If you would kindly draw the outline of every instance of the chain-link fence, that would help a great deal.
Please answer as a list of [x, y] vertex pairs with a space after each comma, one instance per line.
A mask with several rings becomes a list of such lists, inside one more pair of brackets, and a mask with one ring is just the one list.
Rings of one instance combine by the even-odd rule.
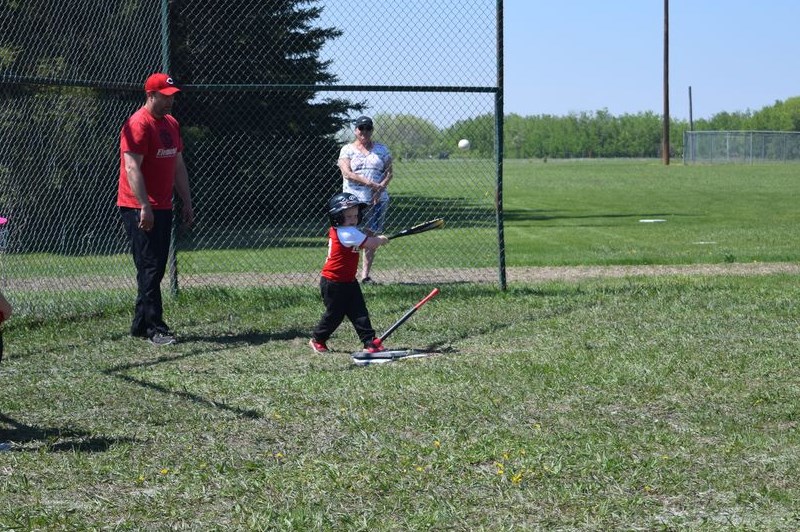
[[[386, 232], [429, 219], [443, 216], [445, 229], [397, 241], [377, 253], [373, 277], [384, 282], [504, 281], [500, 163], [502, 136], [501, 1], [480, 0], [376, 3], [355, 6], [345, 1], [133, 0], [97, 4], [88, 0], [37, 0], [0, 3], [0, 215], [8, 217], [5, 252], [0, 258], [5, 289], [20, 313], [79, 312], [107, 301], [134, 300], [135, 270], [115, 203], [119, 164], [119, 131], [124, 120], [144, 103], [143, 81], [151, 72], [168, 71], [183, 89], [172, 112], [181, 123], [197, 224], [188, 230], [176, 226], [170, 272], [165, 282], [175, 288], [265, 286], [315, 287], [327, 249], [325, 201], [343, 185], [337, 162], [340, 146], [352, 139], [352, 119], [363, 113], [375, 118], [375, 138], [393, 151], [395, 169]], [[470, 151], [456, 149], [459, 138], [471, 139]]]
[[684, 135], [684, 164], [705, 163], [735, 163], [746, 164], [776, 162], [780, 163], [800, 161], [800, 132], [764, 131], [686, 131]]

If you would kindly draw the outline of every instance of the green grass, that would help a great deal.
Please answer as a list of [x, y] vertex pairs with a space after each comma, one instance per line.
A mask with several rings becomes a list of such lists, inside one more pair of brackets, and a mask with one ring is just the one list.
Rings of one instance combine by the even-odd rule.
[[[512, 286], [506, 294], [491, 287], [449, 286], [392, 337], [392, 345], [439, 349], [441, 356], [362, 368], [352, 366], [347, 352], [358, 348], [352, 328], [345, 324], [330, 343], [338, 352], [328, 356], [312, 355], [304, 342], [321, 310], [316, 295], [293, 290], [199, 291], [168, 304], [167, 314], [187, 341], [162, 350], [125, 336], [127, 311], [115, 308], [92, 319], [15, 328], [7, 337], [13, 355], [1, 368], [0, 440], [13, 442], [10, 451], [0, 453], [0, 529], [237, 529], [328, 530], [679, 529], [790, 529], [797, 525], [800, 496], [798, 485], [800, 378], [795, 358], [800, 350], [800, 288], [794, 276], [756, 277], [661, 277]], [[367, 293], [375, 325], [388, 325], [429, 287], [372, 287]]]
[[[800, 260], [800, 249], [797, 228], [800, 224], [800, 184], [796, 165], [757, 165], [687, 166], [675, 164], [666, 167], [658, 161], [616, 161], [573, 161], [555, 162], [507, 161], [504, 166], [506, 233], [509, 265], [638, 264], [684, 264], [763, 261], [771, 262]], [[659, 223], [640, 223], [639, 219], [664, 219]]]
[[[739, 262], [779, 262], [800, 260], [800, 242], [796, 230], [800, 223], [800, 184], [796, 165], [663, 166], [659, 161], [644, 160], [582, 161], [555, 161], [547, 162], [512, 160], [504, 162], [504, 208], [508, 266], [639, 264], [685, 264]], [[485, 249], [496, 244], [496, 229], [491, 227], [494, 192], [491, 179], [474, 185], [477, 189], [464, 192], [466, 167], [490, 176], [495, 168], [487, 161], [400, 161], [392, 190], [397, 207], [389, 221], [395, 230], [418, 220], [398, 207], [405, 201], [417, 206], [426, 201], [447, 218], [447, 226], [435, 235], [435, 250], [421, 250], [419, 246], [401, 243], [381, 255], [381, 268], [402, 269], [411, 264], [423, 264], [434, 251], [438, 268], [460, 268], [474, 259], [465, 255], [465, 243], [487, 242]], [[195, 273], [289, 272], [318, 270], [325, 243], [322, 231], [317, 236], [292, 239], [286, 246], [267, 249], [228, 249], [180, 252], [181, 271]], [[131, 276], [128, 256], [70, 257], [33, 254], [5, 256], [4, 263], [16, 277]], [[482, 203], [459, 201], [463, 195], [486, 200]], [[486, 253], [488, 267], [497, 264], [491, 253]], [[660, 223], [640, 223], [639, 219], [665, 219]]]
[[[511, 284], [505, 293], [492, 286], [450, 284], [390, 338], [390, 346], [433, 349], [442, 355], [368, 367], [354, 367], [348, 353], [359, 348], [352, 327], [345, 322], [330, 342], [335, 354], [313, 355], [305, 342], [322, 309], [315, 287], [187, 290], [166, 302], [166, 317], [184, 341], [161, 350], [126, 335], [131, 308], [117, 302], [114, 289], [87, 297], [87, 315], [49, 320], [19, 314], [6, 326], [6, 359], [0, 370], [0, 470], [0, 529], [23, 530], [527, 530], [532, 529], [643, 530], [791, 530], [800, 520], [800, 438], [797, 427], [800, 416], [800, 286], [795, 275], [684, 275]], [[505, 162], [508, 260], [511, 266], [797, 260], [797, 181], [794, 166], [663, 167], [651, 162]], [[432, 287], [384, 284], [364, 290], [375, 326], [383, 331]], [[437, 165], [431, 161], [406, 172], [409, 191]], [[100, 263], [75, 261], [76, 267], [102, 270]], [[638, 219], [659, 217], [667, 222], [643, 225]], [[224, 256], [204, 257], [210, 267]]]

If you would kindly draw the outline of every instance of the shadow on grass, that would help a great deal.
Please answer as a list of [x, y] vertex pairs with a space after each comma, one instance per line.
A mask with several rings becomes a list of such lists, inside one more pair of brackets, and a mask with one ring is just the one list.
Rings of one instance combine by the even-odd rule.
[[[288, 220], [278, 223], [273, 221], [236, 225], [219, 224], [195, 225], [191, 230], [179, 232], [177, 244], [179, 252], [190, 251], [235, 249], [316, 248], [325, 246], [328, 227], [327, 216], [323, 210], [318, 217]], [[398, 194], [393, 196], [387, 216], [385, 232], [389, 234], [431, 219], [443, 217], [447, 228], [486, 228], [495, 226], [495, 212], [492, 205], [481, 204], [470, 198], [437, 198]]]
[[561, 210], [541, 210], [519, 209], [504, 209], [504, 222], [548, 221], [561, 220], [614, 219], [648, 219], [670, 217], [692, 217], [701, 216], [701, 214], [693, 213], [657, 212], [639, 213], [635, 212], [619, 213], [591, 213], [571, 214], [567, 211]]
[[233, 345], [238, 345], [242, 344], [256, 346], [262, 345], [277, 340], [290, 340], [300, 337], [307, 337], [307, 331], [295, 329], [291, 329], [277, 333], [265, 333], [249, 331], [234, 335], [190, 335], [181, 337], [181, 343], [202, 342], [208, 344], [217, 344], [213, 347], [199, 347], [183, 353], [159, 356], [156, 359], [122, 364], [105, 369], [104, 374], [123, 381], [167, 395], [171, 395], [204, 406], [214, 408], [234, 414], [240, 417], [251, 419], [259, 419], [263, 417], [261, 413], [255, 410], [241, 408], [218, 401], [210, 400], [200, 395], [185, 391], [174, 390], [156, 383], [124, 374], [125, 371], [136, 368], [152, 367], [164, 363], [169, 363], [197, 356], [212, 354], [225, 351]]
[[209, 349], [198, 348], [185, 353], [175, 355], [161, 356], [153, 360], [123, 364], [102, 370], [105, 375], [148, 389], [167, 395], [172, 395], [199, 405], [210, 407], [229, 412], [243, 418], [258, 419], [262, 417], [261, 413], [250, 409], [244, 409], [217, 401], [210, 400], [200, 395], [185, 391], [174, 390], [162, 385], [142, 379], [132, 377], [123, 373], [124, 371], [135, 368], [151, 367], [163, 363], [181, 360], [200, 355], [206, 355], [228, 349], [224, 342], [220, 347]]
[[10, 451], [31, 451], [30, 445], [34, 444], [36, 450], [43, 448], [50, 452], [83, 452], [90, 453], [107, 451], [111, 446], [117, 443], [136, 442], [134, 438], [114, 438], [93, 436], [89, 433], [74, 429], [63, 427], [42, 427], [27, 425], [1, 413], [0, 414], [0, 424], [8, 426], [11, 428], [0, 427], [0, 442], [9, 442], [20, 445], [22, 447], [11, 446]]
[[291, 330], [275, 333], [267, 333], [251, 331], [244, 332], [232, 335], [189, 335], [180, 337], [181, 342], [203, 342], [217, 344], [227, 346], [242, 344], [256, 346], [266, 344], [273, 341], [283, 341], [292, 340], [298, 338], [305, 338], [309, 335], [307, 330], [291, 329]]
[[218, 401], [213, 401], [196, 394], [184, 391], [179, 391], [171, 389], [159, 384], [121, 374], [116, 374], [105, 371], [106, 374], [113, 377], [135, 385], [162, 393], [166, 395], [171, 395], [204, 406], [208, 406], [234, 414], [240, 417], [251, 419], [258, 419], [262, 418], [261, 413], [250, 409], [244, 409], [226, 404]]

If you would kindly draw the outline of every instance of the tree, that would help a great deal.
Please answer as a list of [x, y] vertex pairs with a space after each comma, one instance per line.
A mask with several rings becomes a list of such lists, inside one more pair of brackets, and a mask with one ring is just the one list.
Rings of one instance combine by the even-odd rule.
[[753, 114], [751, 121], [753, 130], [786, 131], [800, 131], [800, 97], [794, 97], [783, 101], [777, 101], [774, 105], [766, 107]]
[[[333, 137], [349, 113], [362, 107], [342, 99], [318, 97], [317, 86], [336, 82], [319, 53], [325, 42], [341, 35], [335, 28], [318, 28], [314, 25], [322, 9], [315, 0], [273, 0], [266, 2], [235, 0], [171, 0], [170, 5], [171, 73], [184, 88], [173, 111], [182, 123], [196, 206], [210, 229], [219, 227], [242, 234], [255, 233], [244, 226], [300, 219], [319, 212], [322, 200], [340, 184], [336, 172], [337, 143]], [[0, 79], [7, 94], [0, 105], [0, 171], [2, 203], [14, 194], [15, 228], [25, 230], [27, 251], [90, 252], [86, 244], [98, 233], [110, 234], [119, 224], [114, 212], [119, 127], [127, 116], [145, 101], [142, 86], [146, 74], [161, 69], [160, 2], [115, 2], [94, 4], [81, 0], [43, 0], [35, 2], [0, 2]], [[301, 84], [303, 88], [268, 88], [275, 85]], [[64, 216], [63, 202], [70, 201], [69, 216]], [[109, 238], [96, 240], [107, 246]], [[130, 89], [118, 88], [130, 82]]]
[[[114, 174], [119, 164], [119, 155], [115, 152], [120, 123], [113, 111], [126, 107], [128, 97], [117, 91], [82, 87], [87, 80], [108, 81], [112, 76], [110, 68], [129, 64], [141, 55], [133, 53], [118, 57], [124, 38], [118, 31], [106, 31], [117, 26], [136, 27], [132, 22], [141, 13], [114, 2], [100, 6], [77, 0], [45, 0], [37, 2], [0, 2], [0, 78], [4, 95], [0, 103], [0, 205], [5, 213], [13, 212], [14, 230], [26, 236], [15, 241], [15, 250], [70, 253], [96, 252], [113, 246], [109, 237], [119, 220], [112, 217]], [[139, 41], [129, 44], [129, 52], [138, 51]], [[143, 99], [138, 84], [137, 100]]]
[[442, 148], [439, 128], [429, 121], [409, 114], [379, 114], [373, 117], [378, 127], [378, 137], [381, 143], [388, 145], [395, 159], [414, 158], [428, 158], [437, 157]]
[[[175, 112], [184, 127], [192, 155], [203, 170], [197, 174], [196, 201], [206, 204], [206, 214], [223, 219], [231, 212], [246, 210], [254, 220], [268, 221], [279, 213], [303, 218], [311, 210], [318, 211], [320, 203], [338, 183], [336, 164], [338, 149], [335, 135], [345, 124], [347, 115], [364, 107], [342, 99], [318, 98], [314, 86], [336, 82], [336, 77], [328, 71], [330, 64], [320, 59], [320, 52], [325, 42], [342, 34], [336, 28], [318, 28], [313, 25], [323, 10], [310, 0], [273, 0], [265, 3], [248, 0], [181, 0], [173, 3], [171, 10], [172, 74], [180, 83], [195, 85], [197, 89], [186, 92]], [[284, 205], [290, 201], [299, 208], [286, 214]], [[288, 85], [299, 85], [296, 89], [284, 88]]]

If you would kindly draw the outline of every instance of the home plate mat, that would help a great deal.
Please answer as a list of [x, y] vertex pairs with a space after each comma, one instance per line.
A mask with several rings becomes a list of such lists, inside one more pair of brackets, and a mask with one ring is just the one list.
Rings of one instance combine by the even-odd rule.
[[352, 353], [352, 359], [354, 364], [361, 365], [377, 364], [413, 358], [419, 358], [428, 357], [440, 354], [441, 353], [415, 349], [405, 349], [401, 350], [388, 350], [376, 353], [370, 353], [362, 351]]

